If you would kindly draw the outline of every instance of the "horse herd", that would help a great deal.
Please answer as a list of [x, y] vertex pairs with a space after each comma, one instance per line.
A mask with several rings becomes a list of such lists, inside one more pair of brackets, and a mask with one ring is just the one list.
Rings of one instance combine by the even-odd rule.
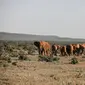
[[57, 56], [59, 52], [59, 55], [64, 56], [77, 55], [78, 56], [84, 54], [85, 44], [85, 43], [79, 44], [80, 43], [74, 44], [62, 45], [56, 44], [52, 44], [52, 46], [49, 42], [43, 41], [34, 41], [34, 45], [38, 48], [39, 55], [48, 56], [53, 56], [53, 55]]

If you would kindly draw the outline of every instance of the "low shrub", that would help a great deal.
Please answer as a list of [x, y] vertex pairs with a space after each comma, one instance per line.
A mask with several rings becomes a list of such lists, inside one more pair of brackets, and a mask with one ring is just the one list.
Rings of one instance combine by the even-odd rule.
[[54, 56], [53, 61], [57, 61], [61, 58], [56, 57], [55, 58]]
[[13, 52], [9, 55], [12, 57], [18, 57], [19, 55], [19, 53], [17, 52]]
[[71, 59], [71, 64], [77, 64], [78, 63], [78, 59], [74, 57]]
[[11, 63], [11, 57], [10, 59], [9, 54], [3, 53], [2, 54], [0, 57], [0, 60], [4, 60], [8, 62], [9, 63]]
[[49, 62], [58, 61], [60, 59], [57, 57], [53, 57], [43, 56], [39, 55], [38, 58], [39, 61], [44, 61]]
[[27, 50], [28, 50], [28, 54], [33, 54], [35, 51], [34, 47], [31, 45], [30, 45]]
[[10, 62], [12, 61], [10, 57], [9, 57], [7, 61], [8, 63], [12, 63]]
[[16, 66], [17, 64], [17, 62], [12, 62], [12, 65]]
[[3, 67], [8, 67], [10, 65], [7, 63], [3, 63]]
[[25, 60], [32, 61], [25, 55], [20, 55], [19, 58], [19, 60]]
[[19, 58], [19, 60], [27, 60], [27, 57], [23, 55], [20, 55]]

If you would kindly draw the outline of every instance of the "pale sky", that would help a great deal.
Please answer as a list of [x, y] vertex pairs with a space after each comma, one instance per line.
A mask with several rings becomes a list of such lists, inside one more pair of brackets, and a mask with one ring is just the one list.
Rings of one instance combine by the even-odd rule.
[[31, 34], [46, 35], [56, 35], [62, 37], [68, 37], [81, 38], [85, 38], [85, 0], [0, 0], [0, 30], [1, 32], [5, 31], [3, 32], [21, 33]]

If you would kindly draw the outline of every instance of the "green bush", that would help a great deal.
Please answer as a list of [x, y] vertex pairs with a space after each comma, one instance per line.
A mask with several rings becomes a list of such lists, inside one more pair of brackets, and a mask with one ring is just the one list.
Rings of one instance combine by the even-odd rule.
[[56, 57], [53, 57], [43, 56], [39, 55], [41, 56], [38, 56], [38, 60], [40, 61], [44, 61], [49, 62], [58, 61], [60, 59]]
[[77, 64], [78, 62], [77, 57], [76, 59], [75, 57], [71, 59], [71, 64]]

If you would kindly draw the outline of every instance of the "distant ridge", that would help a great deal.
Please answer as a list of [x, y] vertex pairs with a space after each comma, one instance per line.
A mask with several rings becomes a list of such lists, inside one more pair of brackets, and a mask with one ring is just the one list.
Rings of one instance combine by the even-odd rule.
[[58, 36], [44, 35], [40, 35], [26, 34], [12, 33], [4, 32], [0, 32], [0, 40], [7, 40], [20, 41], [18, 40], [25, 41], [30, 41], [39, 40], [52, 41], [73, 41], [84, 42], [85, 40], [85, 39], [75, 38], [66, 38], [62, 37], [64, 38]]

